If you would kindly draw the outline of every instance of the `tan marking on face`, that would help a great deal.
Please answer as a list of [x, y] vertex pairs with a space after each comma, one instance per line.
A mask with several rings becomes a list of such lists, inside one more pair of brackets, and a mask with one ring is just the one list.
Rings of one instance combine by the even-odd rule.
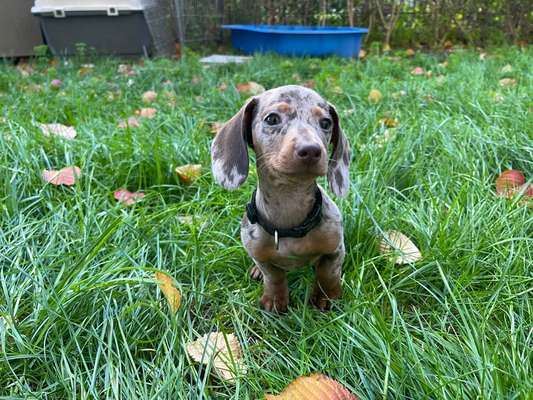
[[287, 113], [291, 111], [291, 108], [289, 104], [285, 102], [281, 102], [277, 107], [278, 111], [283, 113]]
[[317, 106], [313, 106], [311, 112], [312, 110], [312, 114], [317, 117], [324, 117], [326, 114], [325, 110]]

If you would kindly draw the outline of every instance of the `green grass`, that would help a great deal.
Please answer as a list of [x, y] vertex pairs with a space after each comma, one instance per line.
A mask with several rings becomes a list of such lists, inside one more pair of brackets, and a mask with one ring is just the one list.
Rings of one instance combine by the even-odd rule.
[[[397, 398], [426, 399], [533, 399], [533, 209], [494, 195], [494, 179], [504, 168], [517, 168], [533, 179], [532, 50], [494, 49], [483, 62], [474, 50], [397, 60], [374, 56], [363, 62], [334, 59], [289, 59], [267, 56], [254, 58], [249, 64], [203, 68], [193, 54], [183, 63], [167, 60], [145, 61], [132, 78], [116, 74], [119, 60], [95, 60], [94, 72], [79, 76], [81, 60], [73, 59], [51, 67], [46, 60], [37, 61], [33, 75], [23, 78], [12, 65], [0, 65], [0, 395], [6, 398], [261, 399], [264, 392], [277, 393], [297, 376], [320, 371], [340, 381], [362, 399]], [[254, 80], [267, 88], [314, 79], [316, 90], [336, 105], [355, 154], [351, 169], [352, 189], [348, 198], [337, 202], [344, 213], [347, 254], [343, 279], [344, 297], [327, 313], [320, 313], [307, 304], [313, 275], [310, 269], [289, 274], [291, 309], [283, 317], [266, 313], [257, 306], [262, 287], [248, 278], [249, 260], [239, 240], [239, 222], [255, 183], [255, 170], [240, 191], [227, 192], [213, 183], [209, 166], [209, 122], [229, 119], [246, 99], [233, 88], [236, 83]], [[184, 344], [214, 329], [239, 335], [249, 373], [234, 385], [221, 382], [187, 357]], [[398, 229], [412, 238], [423, 252], [423, 260], [413, 265], [395, 266], [378, 252], [379, 229]], [[117, 129], [117, 123], [142, 106], [141, 94], [150, 88], [159, 92], [157, 117], [132, 130]], [[181, 308], [174, 318], [152, 278], [157, 269], [176, 278], [183, 295]], [[76, 164], [82, 168], [83, 178], [73, 188], [47, 186], [41, 179], [41, 171]], [[43, 137], [36, 123], [69, 123], [79, 130], [75, 141]], [[205, 173], [189, 187], [180, 183], [172, 170], [183, 163], [202, 163]], [[111, 193], [120, 186], [147, 193], [144, 201], [130, 208], [117, 205]], [[378, 121], [387, 114], [399, 120], [393, 139], [380, 145], [384, 129]], [[379, 104], [370, 104], [366, 98], [373, 87], [385, 95]], [[433, 71], [431, 78], [410, 75], [416, 65]], [[497, 82], [504, 77], [516, 78], [517, 86], [503, 89]], [[164, 91], [175, 92], [177, 107], [168, 106]], [[58, 77], [65, 83], [60, 90], [50, 89], [49, 82]], [[178, 216], [192, 216], [193, 224], [181, 223]], [[514, 70], [503, 74], [500, 68], [509, 63]], [[229, 87], [224, 93], [216, 88], [224, 81]]]

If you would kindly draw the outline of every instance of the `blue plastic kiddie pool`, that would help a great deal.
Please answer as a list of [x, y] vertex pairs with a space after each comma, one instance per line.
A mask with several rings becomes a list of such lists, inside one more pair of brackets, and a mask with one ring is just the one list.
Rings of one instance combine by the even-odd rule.
[[231, 30], [232, 46], [247, 54], [271, 52], [294, 56], [324, 56], [335, 55], [343, 57], [358, 57], [363, 36], [369, 30], [364, 28], [340, 27], [323, 27], [280, 25], [222, 25], [223, 29]]

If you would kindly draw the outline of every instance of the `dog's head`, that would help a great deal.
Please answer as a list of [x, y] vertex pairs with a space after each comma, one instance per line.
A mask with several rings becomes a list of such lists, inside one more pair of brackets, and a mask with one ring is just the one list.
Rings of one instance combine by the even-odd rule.
[[[277, 176], [311, 178], [327, 175], [331, 190], [338, 196], [345, 196], [349, 187], [348, 169], [351, 157], [348, 143], [340, 127], [338, 115], [335, 108], [314, 91], [304, 87], [291, 85], [272, 89], [249, 99], [239, 112], [228, 121], [217, 134], [211, 148], [213, 174], [218, 183], [228, 189], [235, 189], [244, 182], [248, 174], [248, 146], [256, 152], [257, 168]], [[331, 155], [327, 152], [331, 146]]]

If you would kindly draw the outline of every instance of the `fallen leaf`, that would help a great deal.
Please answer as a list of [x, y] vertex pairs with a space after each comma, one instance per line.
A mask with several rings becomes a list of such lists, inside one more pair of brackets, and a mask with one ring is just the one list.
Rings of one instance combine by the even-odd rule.
[[322, 374], [313, 374], [309, 376], [302, 376], [297, 378], [293, 381], [278, 395], [265, 394], [265, 400], [359, 400], [356, 396], [351, 393], [340, 383]]
[[506, 73], [509, 73], [513, 71], [513, 68], [511, 64], [507, 64], [499, 71], [504, 74]]
[[81, 171], [79, 167], [75, 166], [70, 166], [62, 169], [58, 171], [54, 170], [43, 170], [42, 175], [43, 179], [47, 182], [53, 185], [62, 185], [71, 186], [75, 184], [77, 179], [81, 178]]
[[161, 272], [155, 272], [155, 278], [158, 283], [160, 289], [167, 300], [170, 310], [174, 315], [180, 307], [181, 299], [181, 294], [175, 284], [173, 279], [165, 273]]
[[199, 164], [187, 164], [185, 165], [176, 167], [175, 170], [181, 181], [187, 184], [191, 183], [200, 176], [202, 166]]
[[502, 87], [508, 87], [515, 86], [517, 82], [516, 79], [510, 78], [504, 78], [499, 81], [499, 85]]
[[511, 197], [519, 190], [521, 186], [525, 184], [526, 179], [523, 173], [519, 170], [509, 169], [500, 174], [496, 180], [495, 187], [496, 185], [496, 192], [498, 196]]
[[407, 57], [413, 57], [416, 53], [417, 52], [413, 49], [411, 48], [407, 48], [409, 49], [406, 49], [405, 53]]
[[117, 190], [114, 193], [114, 198], [121, 203], [123, 203], [127, 205], [131, 205], [139, 201], [145, 197], [145, 194], [142, 192], [130, 192], [127, 190], [122, 188]]
[[391, 50], [391, 46], [388, 44], [384, 44], [382, 49], [384, 53], [385, 52], [390, 52]]
[[308, 80], [304, 81], [302, 85], [305, 87], [312, 89], [315, 87], [315, 81], [313, 80]]
[[504, 101], [505, 98], [501, 93], [495, 92], [492, 97], [493, 97], [494, 102], [499, 103], [503, 101]]
[[157, 112], [157, 109], [155, 108], [142, 108], [140, 109], [135, 111], [135, 113], [138, 117], [142, 118], [146, 118], [150, 119], [154, 118]]
[[425, 75], [428, 77], [432, 77], [433, 74], [431, 70], [427, 70]]
[[442, 68], [446, 68], [448, 65], [448, 61], [445, 61], [438, 64], [438, 66]]
[[453, 47], [453, 43], [449, 40], [448, 40], [444, 42], [444, 48], [449, 50], [450, 49]]
[[255, 82], [251, 81], [252, 82], [237, 84], [236, 87], [239, 93], [246, 93], [252, 95], [257, 95], [264, 92], [265, 88], [261, 85]]
[[118, 67], [117, 72], [125, 76], [132, 76], [136, 74], [131, 65], [127, 64], [120, 64]]
[[223, 82], [218, 86], [218, 90], [222, 92], [226, 91], [228, 87], [227, 83]]
[[78, 74], [82, 76], [88, 74], [93, 71], [94, 67], [95, 67], [94, 64], [82, 64], [81, 68], [78, 70]]
[[233, 382], [237, 376], [246, 374], [247, 369], [242, 356], [242, 350], [238, 339], [233, 333], [227, 334], [219, 332], [213, 332], [205, 335], [194, 341], [187, 344], [186, 349], [188, 354], [194, 361], [208, 365], [212, 358], [213, 370], [218, 377], [224, 381]]
[[154, 102], [157, 98], [158, 94], [154, 91], [150, 90], [143, 93], [142, 98], [143, 102], [148, 103]]
[[366, 57], [367, 53], [364, 49], [361, 49], [359, 52], [359, 57], [360, 59], [364, 59]]
[[399, 122], [397, 119], [388, 117], [384, 117], [379, 120], [379, 123], [389, 128], [393, 128], [398, 126]]
[[35, 72], [33, 68], [30, 64], [23, 62], [22, 62], [18, 64], [16, 68], [23, 77], [27, 77]]
[[419, 250], [409, 238], [402, 233], [397, 231], [387, 231], [385, 234], [387, 239], [383, 238], [379, 247], [381, 253], [388, 256], [388, 259], [396, 264], [402, 264], [413, 263], [421, 259], [422, 256]]
[[50, 86], [55, 89], [59, 89], [62, 86], [63, 82], [59, 79], [54, 79], [50, 82]]
[[38, 124], [42, 132], [46, 136], [57, 136], [62, 137], [68, 139], [74, 139], [78, 133], [74, 127], [67, 126], [57, 123], [53, 123], [51, 124]]
[[426, 73], [425, 69], [421, 67], [415, 67], [415, 68], [411, 70], [411, 74], [415, 76], [419, 76], [427, 74]]
[[214, 135], [216, 135], [225, 124], [226, 123], [222, 122], [217, 121], [210, 124], [210, 132]]
[[135, 128], [140, 126], [139, 120], [135, 117], [129, 117], [128, 119], [123, 121], [119, 122], [118, 127], [121, 128]]
[[483, 52], [482, 51], [479, 55], [479, 59], [483, 61], [484, 60], [486, 59], [487, 55], [487, 53]]
[[382, 93], [379, 90], [375, 89], [371, 89], [368, 95], [368, 101], [375, 104], [381, 101], [383, 97]]

